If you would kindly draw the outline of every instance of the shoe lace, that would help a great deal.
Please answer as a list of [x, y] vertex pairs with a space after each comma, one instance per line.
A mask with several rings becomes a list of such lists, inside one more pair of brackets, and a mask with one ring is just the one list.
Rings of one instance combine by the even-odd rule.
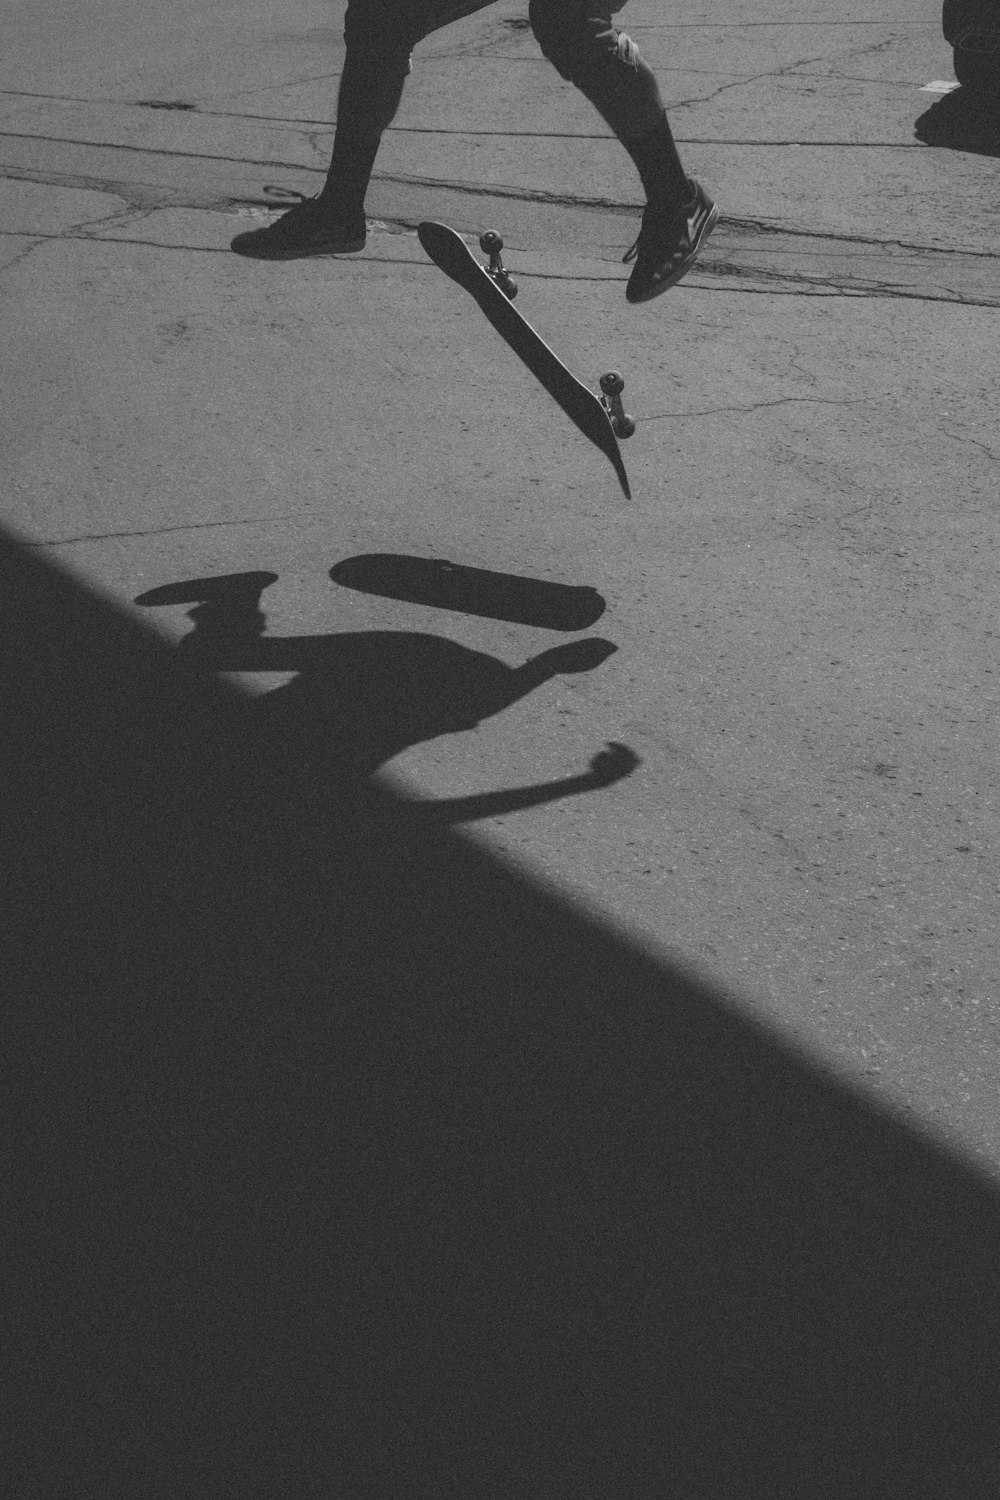
[[264, 185], [262, 192], [266, 198], [275, 202], [296, 202], [303, 203], [311, 201], [310, 196], [296, 190], [276, 185]]
[[655, 250], [661, 237], [682, 233], [685, 227], [685, 218], [688, 206], [684, 205], [679, 210], [669, 211], [660, 206], [647, 203], [644, 211], [639, 234], [633, 244], [622, 258], [622, 263], [628, 263], [640, 253], [645, 239], [649, 239]]
[[628, 263], [635, 259], [641, 248], [643, 240], [651, 230], [653, 219], [652, 205], [647, 203], [643, 213], [640, 231], [635, 241], [622, 258], [622, 263]]

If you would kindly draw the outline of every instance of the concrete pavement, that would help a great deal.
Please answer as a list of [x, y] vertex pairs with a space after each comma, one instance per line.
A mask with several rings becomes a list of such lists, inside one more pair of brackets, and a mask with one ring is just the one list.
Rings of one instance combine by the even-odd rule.
[[[659, 71], [686, 165], [717, 195], [724, 217], [697, 271], [651, 308], [627, 308], [621, 256], [635, 234], [641, 195], [627, 160], [585, 104], [539, 57], [519, 4], [497, 4], [422, 43], [402, 111], [376, 165], [369, 244], [361, 256], [268, 266], [231, 256], [228, 239], [266, 213], [265, 183], [314, 191], [325, 166], [340, 58], [339, 13], [317, 3], [176, 5], [134, 26], [134, 9], [49, 4], [5, 9], [0, 264], [7, 355], [3, 373], [4, 526], [29, 549], [173, 644], [192, 632], [190, 580], [262, 571], [263, 642], [245, 598], [217, 670], [243, 694], [322, 683], [324, 639], [380, 630], [433, 635], [513, 669], [566, 641], [599, 640], [590, 669], [541, 673], [531, 692], [435, 724], [432, 738], [386, 736], [384, 783], [409, 797], [466, 803], [465, 838], [685, 975], [863, 1100], [994, 1177], [1000, 1166], [996, 578], [998, 554], [996, 408], [1000, 278], [997, 155], [923, 144], [914, 126], [937, 102], [923, 86], [952, 74], [935, 3], [828, 12], [805, 0], [790, 7], [669, 7], [633, 0], [621, 20]], [[623, 448], [635, 499], [624, 503], [609, 468], [535, 388], [471, 305], [423, 256], [413, 230], [423, 217], [503, 234], [524, 310], [583, 378], [621, 368], [639, 431]], [[461, 571], [442, 591], [418, 593], [421, 558], [510, 577], [522, 608], [503, 612], [504, 586]], [[640, 763], [614, 784], [588, 783], [588, 766], [610, 742]], [[757, 1493], [717, 1478], [677, 1495]]]
[[[516, 13], [496, 6], [422, 43], [403, 110], [377, 166], [370, 247], [357, 259], [262, 267], [228, 256], [228, 237], [255, 215], [265, 179], [311, 189], [328, 151], [340, 32], [322, 6], [301, 6], [281, 30], [267, 5], [171, 11], [122, 54], [115, 11], [43, 22], [19, 9], [4, 79], [7, 518], [17, 530], [125, 602], [157, 582], [262, 566], [280, 574], [264, 601], [273, 634], [377, 623], [439, 629], [517, 660], [550, 637], [332, 590], [326, 570], [352, 553], [406, 553], [599, 588], [619, 655], [599, 673], [552, 689], [474, 734], [413, 748], [393, 768], [430, 796], [578, 770], [607, 739], [627, 741], [643, 759], [643, 772], [604, 796], [494, 823], [483, 835], [763, 1007], [775, 1019], [969, 1141], [997, 1152], [994, 1007], [997, 1000], [993, 605], [995, 556], [996, 170], [992, 157], [922, 147], [912, 125], [936, 100], [920, 86], [949, 70], [933, 4], [878, 21], [727, 12], [678, 21], [634, 3], [627, 22], [661, 74], [687, 162], [717, 193], [725, 215], [703, 264], [670, 299], [640, 312], [623, 306], [620, 256], [633, 234], [638, 188], [618, 147], [543, 61]], [[468, 232], [499, 224], [523, 284], [522, 305], [584, 377], [622, 367], [640, 432], [625, 449], [637, 500], [623, 506], [602, 467], [421, 254], [412, 225], [435, 215]], [[154, 617], [170, 633], [186, 628], [179, 608]]]

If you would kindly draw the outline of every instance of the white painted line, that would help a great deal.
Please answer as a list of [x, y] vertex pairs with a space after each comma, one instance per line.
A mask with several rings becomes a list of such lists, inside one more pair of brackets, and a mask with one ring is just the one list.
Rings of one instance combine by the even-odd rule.
[[939, 94], [945, 94], [950, 92], [959, 87], [958, 81], [934, 80], [926, 85], [922, 86], [921, 91]]

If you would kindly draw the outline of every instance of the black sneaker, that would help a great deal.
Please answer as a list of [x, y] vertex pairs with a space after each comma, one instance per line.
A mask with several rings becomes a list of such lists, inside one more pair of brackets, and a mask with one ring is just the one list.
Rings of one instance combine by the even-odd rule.
[[676, 284], [692, 266], [704, 241], [718, 222], [718, 208], [696, 181], [692, 180], [693, 197], [677, 210], [651, 203], [645, 208], [639, 237], [623, 258], [623, 262], [637, 260], [626, 289], [626, 298], [631, 304], [651, 299]]
[[300, 201], [270, 225], [238, 234], [231, 242], [231, 249], [239, 254], [255, 258], [278, 260], [306, 257], [311, 255], [352, 253], [362, 250], [366, 244], [367, 225], [363, 210], [350, 216], [340, 212], [331, 200], [320, 195], [312, 199], [298, 194]]

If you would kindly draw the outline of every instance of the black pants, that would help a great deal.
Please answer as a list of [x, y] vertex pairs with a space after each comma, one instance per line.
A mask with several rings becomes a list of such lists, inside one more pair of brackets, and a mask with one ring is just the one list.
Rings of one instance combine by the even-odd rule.
[[[448, 23], [486, 7], [493, 0], [350, 0], [345, 19], [346, 54], [340, 88], [336, 138], [328, 185], [343, 195], [367, 184], [379, 140], [398, 110], [413, 47], [423, 38]], [[529, 20], [543, 55], [588, 98], [627, 149], [664, 126], [665, 113], [656, 78], [630, 39], [613, 25], [612, 15], [623, 6], [613, 0], [529, 0]]]

